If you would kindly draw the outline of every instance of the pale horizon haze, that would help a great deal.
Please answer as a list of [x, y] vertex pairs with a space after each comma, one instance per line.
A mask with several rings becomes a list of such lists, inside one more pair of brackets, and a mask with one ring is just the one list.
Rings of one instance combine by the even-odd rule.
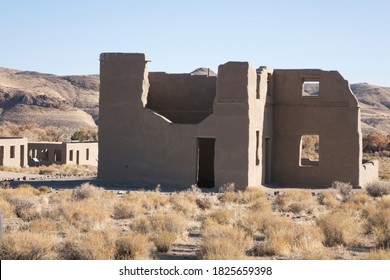
[[277, 69], [289, 69], [312, 68], [327, 70], [338, 70], [350, 83], [365, 82], [371, 84], [390, 87], [390, 1], [345, 1], [341, 0], [313, 1], [251, 0], [229, 1], [214, 0], [180, 1], [126, 1], [122, 0], [110, 1], [97, 0], [93, 1], [49, 1], [45, 0], [27, 1], [10, 1], [0, 0], [0, 67], [62, 75], [99, 74], [99, 54], [105, 52], [144, 52], [152, 62], [148, 66], [149, 71], [163, 71], [173, 73], [183, 73], [190, 72], [199, 67], [209, 67], [214, 71], [218, 71], [218, 65], [231, 61], [247, 61], [255, 68], [265, 65]]

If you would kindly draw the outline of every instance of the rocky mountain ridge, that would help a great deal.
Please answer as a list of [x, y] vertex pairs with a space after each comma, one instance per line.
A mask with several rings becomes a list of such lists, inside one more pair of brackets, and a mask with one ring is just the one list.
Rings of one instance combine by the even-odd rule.
[[[66, 131], [73, 131], [83, 128], [97, 128], [99, 117], [99, 75], [80, 75], [60, 76], [30, 71], [21, 71], [0, 67], [0, 125], [6, 123], [25, 124], [34, 123], [42, 127], [49, 126], [57, 127]], [[390, 135], [390, 88], [377, 86], [364, 83], [351, 84], [351, 88], [360, 103], [362, 126], [363, 133], [374, 133]], [[190, 74], [195, 75], [217, 75], [207, 68], [198, 68]]]

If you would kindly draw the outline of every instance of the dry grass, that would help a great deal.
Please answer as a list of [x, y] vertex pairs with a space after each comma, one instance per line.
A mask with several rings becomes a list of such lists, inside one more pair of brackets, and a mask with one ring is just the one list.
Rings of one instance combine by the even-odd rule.
[[372, 233], [375, 239], [376, 243], [378, 247], [383, 247], [390, 248], [390, 208], [384, 209], [380, 207], [375, 208], [366, 208], [367, 214], [366, 212], [367, 217], [365, 227], [367, 233]]
[[217, 209], [219, 210], [215, 210], [208, 215], [208, 218], [216, 222], [221, 225], [226, 225], [231, 224], [233, 223], [235, 218], [234, 215], [235, 214], [233, 211], [225, 209]]
[[332, 209], [337, 207], [341, 204], [340, 200], [336, 197], [336, 193], [333, 191], [324, 191], [318, 194], [318, 200], [320, 204]]
[[203, 239], [200, 246], [200, 258], [204, 260], [230, 260], [247, 259], [246, 253], [253, 245], [253, 241], [251, 237], [247, 235], [245, 231], [239, 228], [230, 226], [222, 225], [216, 223], [208, 220], [206, 220], [204, 224], [203, 233]]
[[55, 244], [55, 239], [51, 235], [44, 232], [18, 231], [9, 231], [4, 234], [2, 242], [0, 246], [0, 259], [5, 260], [36, 260], [49, 259], [53, 258], [53, 248]]
[[152, 240], [158, 252], [162, 252], [165, 253], [169, 251], [172, 247], [173, 243], [177, 240], [177, 234], [173, 232], [170, 232], [165, 230], [154, 234], [152, 238]]
[[97, 175], [97, 167], [88, 165], [59, 165], [54, 164], [46, 166], [43, 165], [38, 167], [34, 167], [18, 168], [12, 167], [0, 166], [0, 171], [12, 172], [21, 173], [35, 174], [46, 175], [52, 175], [50, 176], [57, 175], [78, 176]]
[[[277, 195], [253, 188], [237, 192], [228, 191], [221, 194], [205, 194], [196, 189], [169, 194], [156, 191], [136, 191], [121, 195], [106, 191], [90, 185], [81, 186], [73, 190], [59, 190], [42, 191], [25, 185], [14, 189], [0, 189], [0, 209], [5, 210], [4, 229], [4, 242], [2, 249], [6, 258], [73, 259], [140, 259], [161, 258], [185, 255], [190, 258], [215, 259], [255, 259], [280, 258], [284, 259], [387, 258], [386, 253], [390, 244], [390, 196], [374, 197], [368, 195], [362, 190], [354, 190], [346, 196], [341, 196], [339, 191], [335, 190], [324, 191], [314, 197], [310, 191], [290, 191]], [[356, 254], [349, 250], [349, 246], [369, 248], [373, 254], [362, 252]], [[189, 254], [184, 248], [194, 248]], [[25, 238], [19, 244], [17, 238]], [[40, 236], [43, 240], [35, 241]]]
[[365, 188], [365, 189], [370, 196], [375, 197], [381, 197], [390, 194], [390, 182], [380, 181], [375, 181], [377, 182], [372, 182], [367, 184]]
[[388, 249], [378, 249], [380, 250], [375, 250], [370, 253], [369, 255], [364, 257], [363, 259], [366, 260], [390, 260], [390, 250]]
[[167, 232], [176, 234], [178, 238], [184, 239], [185, 241], [188, 235], [187, 228], [187, 222], [185, 216], [177, 212], [178, 213], [156, 213], [150, 216], [149, 219], [151, 224], [151, 228], [155, 233]]
[[63, 242], [58, 246], [57, 250], [58, 258], [66, 260], [106, 260], [113, 259], [115, 255], [116, 251], [115, 242], [117, 234], [115, 230], [109, 229], [100, 230], [83, 233], [76, 231], [71, 230], [67, 232], [67, 236]]
[[362, 234], [362, 227], [361, 222], [353, 218], [345, 212], [340, 211], [336, 211], [331, 213], [322, 215], [317, 219], [317, 223], [320, 228], [325, 236], [324, 245], [329, 246], [343, 245], [345, 246], [358, 245]]
[[85, 183], [80, 186], [75, 188], [72, 192], [72, 199], [77, 200], [81, 200], [91, 198], [98, 198], [103, 195], [103, 189], [99, 188], [96, 187], [88, 183]]
[[115, 259], [135, 259], [139, 260], [146, 259], [150, 259], [151, 245], [148, 236], [144, 234], [138, 233], [130, 233], [125, 236], [119, 238], [116, 242], [116, 246]]
[[310, 191], [296, 191], [292, 192], [286, 192], [277, 196], [274, 203], [275, 205], [280, 211], [296, 213], [296, 214], [301, 213], [312, 213], [313, 209], [318, 205], [317, 201]]

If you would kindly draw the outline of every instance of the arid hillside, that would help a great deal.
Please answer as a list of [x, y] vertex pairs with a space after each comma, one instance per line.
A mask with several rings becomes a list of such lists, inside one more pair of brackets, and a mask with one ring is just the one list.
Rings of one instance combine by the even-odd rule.
[[[75, 76], [59, 76], [28, 71], [20, 71], [0, 67], [0, 124], [9, 123], [23, 125], [34, 123], [42, 127], [52, 126], [70, 132], [84, 128], [96, 128], [98, 123], [99, 75]], [[361, 104], [362, 112], [361, 113], [363, 134], [376, 133], [386, 135], [390, 135], [390, 88], [376, 86], [365, 83], [351, 84], [352, 90]], [[217, 75], [212, 71], [208, 72], [208, 68], [198, 68], [190, 74], [197, 75]], [[310, 88], [308, 94], [319, 90], [315, 88]]]
[[59, 76], [27, 71], [21, 71], [3, 68], [0, 68], [0, 124], [9, 123], [23, 125], [34, 123], [42, 127], [52, 126], [60, 129], [72, 131], [83, 128], [97, 128], [96, 123], [98, 119], [98, 105], [99, 75], [79, 76]]

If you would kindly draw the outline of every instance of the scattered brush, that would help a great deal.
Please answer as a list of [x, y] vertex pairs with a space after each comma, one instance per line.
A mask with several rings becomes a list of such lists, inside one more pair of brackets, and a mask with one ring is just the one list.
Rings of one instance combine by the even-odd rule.
[[370, 196], [375, 197], [381, 197], [390, 194], [390, 182], [382, 181], [377, 181], [369, 183], [365, 186], [365, 189]]
[[103, 193], [104, 192], [102, 188], [99, 188], [95, 186], [88, 183], [85, 183], [75, 188], [72, 192], [72, 198], [77, 201], [77, 200], [81, 200], [91, 198], [96, 198], [100, 197]]
[[116, 246], [115, 259], [120, 260], [125, 260], [129, 259], [134, 260], [141, 260], [150, 259], [151, 245], [148, 236], [144, 234], [138, 233], [130, 233], [125, 236], [119, 238], [116, 242]]
[[296, 213], [297, 214], [302, 212], [311, 213], [317, 204], [317, 201], [310, 191], [300, 191], [286, 192], [282, 194], [277, 195], [274, 204], [279, 211]]
[[159, 232], [154, 234], [154, 237], [153, 235], [152, 240], [158, 252], [166, 253], [166, 252], [170, 251], [171, 248], [175, 241], [176, 241], [177, 237], [176, 233], [164, 230], [164, 231]]
[[201, 259], [208, 260], [232, 260], [247, 259], [246, 253], [253, 245], [253, 240], [245, 232], [245, 231], [239, 228], [225, 225], [220, 225], [214, 222], [206, 220], [204, 224], [204, 236], [202, 241], [200, 245], [200, 250], [199, 255]]
[[9, 231], [4, 234], [2, 242], [0, 246], [0, 260], [37, 260], [50, 259], [54, 258], [53, 253], [53, 248], [55, 244], [55, 239], [51, 235], [44, 232], [16, 231]]
[[359, 244], [360, 238], [362, 234], [362, 227], [361, 222], [353, 218], [345, 212], [337, 211], [331, 213], [322, 215], [317, 218], [317, 224], [320, 228], [325, 236], [324, 245], [329, 247], [339, 245], [350, 246]]

